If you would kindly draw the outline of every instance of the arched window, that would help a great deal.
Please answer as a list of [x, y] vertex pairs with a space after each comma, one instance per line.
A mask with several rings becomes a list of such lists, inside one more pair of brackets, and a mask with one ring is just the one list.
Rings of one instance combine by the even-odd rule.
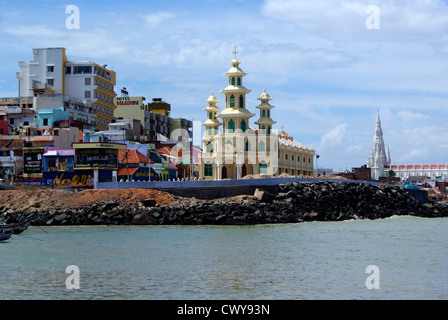
[[213, 119], [213, 113], [211, 112], [209, 112], [209, 119]]
[[266, 111], [264, 110], [262, 110], [262, 117], [265, 117], [266, 115]]
[[267, 174], [267, 165], [263, 160], [260, 164], [259, 162], [259, 170], [258, 170], [259, 172], [257, 173], [262, 174]]
[[212, 135], [212, 129], [210, 126], [208, 129], [208, 135]]
[[267, 134], [271, 134], [271, 128], [269, 125], [268, 128]]
[[260, 141], [258, 147], [258, 151], [260, 152], [264, 152], [265, 150], [265, 143], [262, 141]]
[[246, 141], [245, 145], [245, 149], [246, 153], [248, 150], [249, 152], [251, 148], [250, 143], [249, 141]]
[[239, 100], [239, 106], [240, 108], [244, 108], [244, 99], [243, 95], [240, 95]]
[[235, 124], [233, 120], [234, 119], [231, 119], [228, 124], [228, 131], [229, 133], [233, 133], [235, 129]]
[[240, 129], [241, 127], [242, 132], [245, 132], [247, 128], [246, 127], [246, 122], [243, 118], [243, 120], [241, 120]]
[[237, 79], [237, 85], [241, 85], [241, 79], [239, 76]]
[[230, 97], [230, 107], [233, 108], [235, 107], [235, 96], [232, 94]]
[[212, 164], [205, 164], [204, 169], [204, 176], [209, 177], [213, 176], [213, 168]]
[[236, 78], [232, 77], [231, 82], [232, 85], [235, 85], [235, 79]]
[[267, 116], [270, 117], [270, 110], [267, 110]]
[[266, 127], [264, 126], [262, 126], [261, 131], [263, 134], [266, 132]]

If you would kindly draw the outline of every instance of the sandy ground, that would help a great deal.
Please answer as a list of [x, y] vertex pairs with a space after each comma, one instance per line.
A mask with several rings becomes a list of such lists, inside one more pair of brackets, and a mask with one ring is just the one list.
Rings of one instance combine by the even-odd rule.
[[29, 208], [37, 208], [41, 209], [56, 208], [75, 208], [102, 202], [107, 201], [114, 201], [123, 204], [134, 204], [146, 199], [155, 199], [157, 204], [162, 205], [168, 205], [176, 202], [183, 201], [178, 197], [168, 193], [150, 189], [119, 189], [107, 190], [103, 189], [95, 190], [85, 190], [76, 192], [67, 190], [56, 190], [46, 189], [44, 190], [0, 190], [0, 206], [13, 210], [25, 210]]

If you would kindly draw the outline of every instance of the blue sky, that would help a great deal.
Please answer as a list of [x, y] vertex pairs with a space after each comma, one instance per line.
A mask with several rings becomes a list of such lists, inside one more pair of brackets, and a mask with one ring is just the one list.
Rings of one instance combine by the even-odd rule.
[[[218, 92], [228, 84], [223, 74], [229, 69], [233, 50], [236, 45], [242, 69], [248, 73], [244, 85], [253, 92], [247, 96], [247, 109], [256, 112], [257, 99], [265, 87], [273, 99], [272, 118], [302, 144], [316, 149], [320, 156], [318, 166], [340, 171], [365, 164], [372, 145], [377, 110], [381, 117], [385, 142], [390, 146], [392, 162], [396, 164], [448, 163], [448, 157], [448, 2], [440, 0], [358, 0], [346, 1], [324, 0], [268, 0], [262, 1], [246, 0], [91, 1], [0, 1], [0, 44], [2, 63], [0, 70], [0, 97], [17, 96], [18, 61], [32, 59], [32, 48], [65, 47], [70, 60], [90, 60], [107, 65], [117, 72], [116, 93], [124, 85], [132, 95], [143, 95], [149, 100], [158, 96], [172, 104], [172, 115], [200, 121], [206, 120], [202, 110], [211, 91], [222, 101], [224, 97]], [[80, 30], [67, 30], [65, 7], [72, 4], [80, 8]], [[370, 15], [365, 9], [374, 4], [379, 10], [379, 29], [368, 29], [365, 24]]]

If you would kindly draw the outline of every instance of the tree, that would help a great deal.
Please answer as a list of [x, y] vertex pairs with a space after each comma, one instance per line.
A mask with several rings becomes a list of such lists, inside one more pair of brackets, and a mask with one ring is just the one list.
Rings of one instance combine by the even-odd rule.
[[396, 172], [392, 170], [389, 170], [387, 173], [387, 178], [395, 178], [396, 176]]

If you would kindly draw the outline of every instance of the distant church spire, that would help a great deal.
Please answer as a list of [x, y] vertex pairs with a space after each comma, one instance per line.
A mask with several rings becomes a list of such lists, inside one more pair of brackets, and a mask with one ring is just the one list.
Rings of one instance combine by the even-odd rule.
[[390, 156], [389, 147], [386, 154], [386, 150], [383, 138], [383, 134], [381, 126], [380, 116], [378, 110], [376, 124], [373, 142], [372, 150], [367, 162], [367, 166], [371, 169], [371, 177], [376, 180], [381, 177], [385, 176], [385, 166], [390, 166], [391, 161]]

